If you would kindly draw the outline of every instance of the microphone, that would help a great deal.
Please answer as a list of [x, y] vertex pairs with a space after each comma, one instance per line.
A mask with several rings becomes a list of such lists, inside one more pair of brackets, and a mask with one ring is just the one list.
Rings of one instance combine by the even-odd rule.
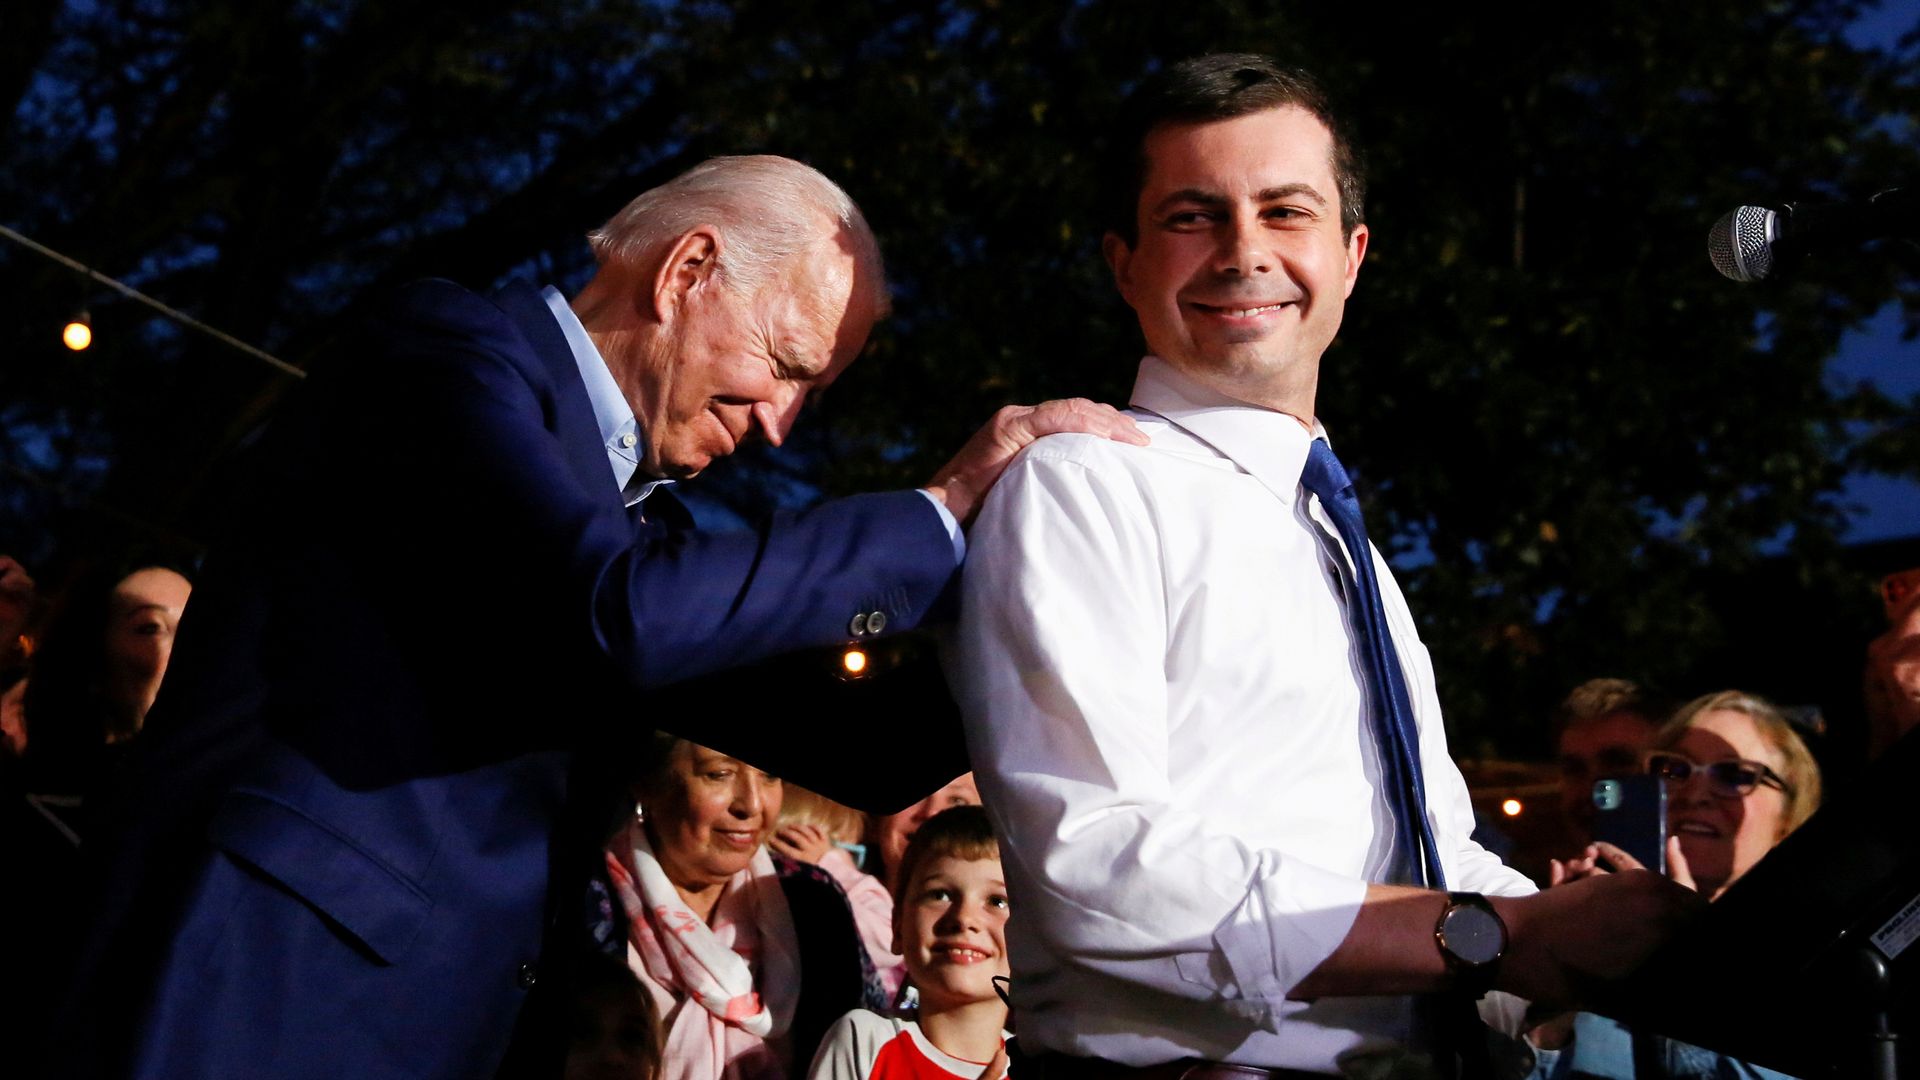
[[1840, 203], [1786, 203], [1779, 207], [1741, 206], [1722, 216], [1709, 231], [1707, 253], [1720, 274], [1738, 282], [1754, 282], [1792, 265], [1811, 252], [1853, 248], [1866, 241], [1886, 237], [1920, 240], [1920, 190], [1888, 189], [1865, 200]]

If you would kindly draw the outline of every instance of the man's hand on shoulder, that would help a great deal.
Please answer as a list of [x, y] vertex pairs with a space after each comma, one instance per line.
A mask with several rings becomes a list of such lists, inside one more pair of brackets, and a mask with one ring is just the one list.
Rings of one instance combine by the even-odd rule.
[[1045, 435], [1073, 432], [1090, 434], [1145, 447], [1150, 441], [1131, 419], [1111, 406], [1077, 398], [1045, 402], [1036, 406], [1009, 405], [999, 410], [926, 485], [925, 490], [938, 500], [964, 525], [971, 522], [988, 492], [1018, 451]]
[[1651, 871], [1634, 870], [1573, 880], [1527, 897], [1491, 898], [1510, 931], [1509, 947], [1497, 986], [1544, 1006], [1562, 1006], [1578, 1002], [1592, 984], [1623, 977], [1638, 967], [1706, 904], [1698, 894]]

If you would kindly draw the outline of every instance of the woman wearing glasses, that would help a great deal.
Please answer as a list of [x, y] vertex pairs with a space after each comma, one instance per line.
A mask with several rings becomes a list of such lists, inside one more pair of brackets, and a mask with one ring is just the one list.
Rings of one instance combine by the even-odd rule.
[[1775, 706], [1753, 695], [1731, 690], [1701, 697], [1687, 704], [1656, 734], [1648, 760], [1648, 771], [1667, 780], [1669, 853], [1674, 878], [1713, 900], [1786, 836], [1806, 821], [1818, 807], [1822, 793], [1818, 769], [1804, 742]]
[[[1675, 880], [1711, 900], [1717, 898], [1819, 807], [1821, 787], [1818, 769], [1804, 742], [1776, 706], [1757, 696], [1728, 689], [1686, 703], [1656, 734], [1646, 761], [1649, 772], [1666, 780], [1668, 803], [1668, 871]], [[1612, 1020], [1585, 1012], [1557, 1018], [1528, 1034], [1537, 1058], [1529, 1080], [1562, 1080], [1593, 1075], [1644, 1080], [1659, 1078], [1784, 1078], [1780, 1074], [1698, 1047], [1631, 1031]], [[1553, 885], [1606, 871], [1597, 865], [1599, 856], [1622, 870], [1639, 868], [1629, 856], [1609, 846], [1602, 851], [1589, 847], [1586, 857], [1552, 865]]]

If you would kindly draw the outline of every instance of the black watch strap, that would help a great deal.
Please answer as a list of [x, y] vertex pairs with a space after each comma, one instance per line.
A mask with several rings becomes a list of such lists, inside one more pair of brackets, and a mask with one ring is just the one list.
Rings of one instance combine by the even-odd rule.
[[1491, 989], [1507, 947], [1507, 928], [1491, 904], [1481, 893], [1453, 892], [1448, 894], [1448, 903], [1436, 924], [1434, 933], [1437, 946], [1453, 977], [1455, 988], [1475, 999]]

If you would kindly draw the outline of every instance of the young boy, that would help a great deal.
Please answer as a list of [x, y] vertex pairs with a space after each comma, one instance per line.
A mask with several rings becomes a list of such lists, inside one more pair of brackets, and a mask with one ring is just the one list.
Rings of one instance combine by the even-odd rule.
[[918, 829], [901, 860], [894, 918], [894, 950], [903, 955], [907, 975], [920, 994], [917, 1023], [860, 1010], [847, 1014], [830, 1030], [814, 1060], [809, 1080], [999, 1080], [1006, 1075], [1005, 1032], [1007, 1009], [992, 980], [1009, 974], [1004, 931], [1008, 906], [998, 847], [984, 809], [963, 805], [938, 814]]

